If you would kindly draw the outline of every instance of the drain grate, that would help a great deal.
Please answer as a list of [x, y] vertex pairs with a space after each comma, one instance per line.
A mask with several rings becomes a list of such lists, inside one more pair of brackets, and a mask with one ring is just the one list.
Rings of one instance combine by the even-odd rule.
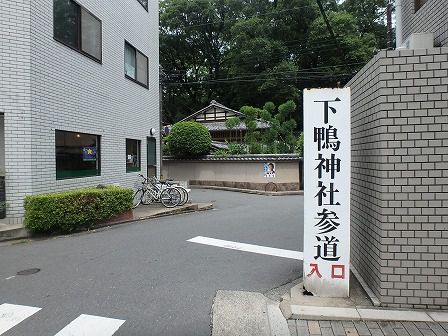
[[39, 268], [30, 268], [32, 269], [28, 269], [17, 272], [17, 275], [23, 275], [23, 276], [35, 274], [41, 271], [40, 270]]

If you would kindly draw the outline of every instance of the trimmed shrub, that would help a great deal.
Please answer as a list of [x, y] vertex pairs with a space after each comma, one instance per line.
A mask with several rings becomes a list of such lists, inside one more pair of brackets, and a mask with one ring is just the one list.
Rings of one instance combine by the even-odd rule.
[[172, 155], [179, 157], [196, 157], [209, 154], [211, 147], [211, 143], [212, 141], [210, 133], [206, 127], [194, 121], [188, 121], [186, 122], [179, 122], [173, 125], [167, 140], [170, 150]]
[[68, 233], [91, 227], [101, 221], [131, 210], [132, 206], [133, 190], [127, 188], [107, 186], [102, 188], [91, 188], [79, 189], [63, 192], [27, 196], [24, 203], [25, 211], [24, 226], [32, 232], [63, 233]]

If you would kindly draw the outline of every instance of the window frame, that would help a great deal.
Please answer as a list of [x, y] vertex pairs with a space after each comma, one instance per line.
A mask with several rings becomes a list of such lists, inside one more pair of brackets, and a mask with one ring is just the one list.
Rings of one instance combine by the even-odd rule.
[[[57, 181], [62, 180], [66, 180], [84, 178], [96, 177], [101, 176], [101, 135], [95, 134], [86, 133], [70, 131], [65, 130], [61, 129], [55, 129], [54, 137], [55, 141], [55, 173]], [[57, 152], [57, 133], [59, 132], [77, 134], [81, 135], [96, 136], [96, 173], [91, 175], [75, 176], [58, 177], [57, 162], [58, 153]]]
[[[61, 39], [57, 38], [55, 35], [55, 17], [56, 19], [55, 11], [54, 0], [53, 1], [53, 39], [58, 42], [71, 49], [83, 55], [100, 64], [102, 64], [103, 54], [103, 27], [102, 22], [99, 18], [86, 8], [77, 2], [73, 0], [69, 0], [77, 6], [76, 16], [77, 30], [77, 40], [79, 48], [72, 46]], [[82, 10], [84, 10], [95, 19], [99, 21], [100, 25], [100, 35], [101, 55], [99, 59], [92, 55], [82, 50]]]
[[[142, 141], [138, 139], [127, 138], [125, 139], [125, 143], [126, 149], [125, 147], [126, 155], [126, 173], [132, 173], [141, 172], [142, 170], [141, 158], [142, 154], [141, 149], [141, 145]], [[128, 154], [129, 156], [127, 149], [128, 151], [128, 141], [133, 141], [137, 142], [137, 152], [138, 170], [136, 169], [129, 169], [127, 159], [128, 161]]]
[[[124, 70], [125, 78], [126, 78], [146, 88], [147, 89], [149, 89], [149, 60], [148, 56], [147, 56], [138, 49], [132, 45], [132, 44], [125, 40], [124, 49]], [[135, 50], [135, 59], [134, 57], [135, 65], [135, 79], [130, 76], [126, 74], [126, 49], [127, 45]], [[147, 73], [146, 75], [147, 83], [143, 83], [137, 80], [138, 76], [138, 65], [137, 61], [138, 57], [137, 56], [139, 52], [146, 60], [146, 67]]]
[[149, 0], [148, 3], [146, 5], [146, 7], [142, 2], [142, 0], [137, 0], [144, 9], [148, 12], [149, 12], [148, 7], [149, 9]]

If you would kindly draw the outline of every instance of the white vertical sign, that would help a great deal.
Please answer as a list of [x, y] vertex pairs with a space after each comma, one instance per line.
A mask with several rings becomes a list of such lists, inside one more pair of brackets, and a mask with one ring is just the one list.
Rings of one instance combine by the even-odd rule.
[[350, 88], [343, 89], [313, 89], [304, 91], [304, 238], [304, 272], [303, 276], [305, 289], [317, 296], [324, 297], [349, 297], [350, 255], [350, 195], [351, 157]]

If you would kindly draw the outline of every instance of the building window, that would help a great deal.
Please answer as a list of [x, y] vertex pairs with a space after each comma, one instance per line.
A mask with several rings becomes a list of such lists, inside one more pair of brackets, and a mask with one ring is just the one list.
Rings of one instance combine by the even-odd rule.
[[100, 136], [96, 135], [72, 132], [56, 130], [55, 142], [56, 144], [56, 175], [57, 179], [75, 178], [100, 175]]
[[139, 3], [144, 7], [147, 12], [148, 10], [148, 0], [138, 0]]
[[416, 12], [429, 0], [415, 0], [415, 12]]
[[141, 171], [141, 150], [140, 145], [141, 147], [141, 141], [139, 140], [130, 139], [126, 139], [126, 172], [136, 172]]
[[102, 60], [102, 25], [101, 21], [85, 9], [75, 2], [71, 0], [53, 0], [53, 6], [54, 38], [58, 41], [66, 45], [99, 62]]
[[148, 88], [148, 59], [146, 56], [131, 45], [125, 41], [125, 76], [130, 79]]

